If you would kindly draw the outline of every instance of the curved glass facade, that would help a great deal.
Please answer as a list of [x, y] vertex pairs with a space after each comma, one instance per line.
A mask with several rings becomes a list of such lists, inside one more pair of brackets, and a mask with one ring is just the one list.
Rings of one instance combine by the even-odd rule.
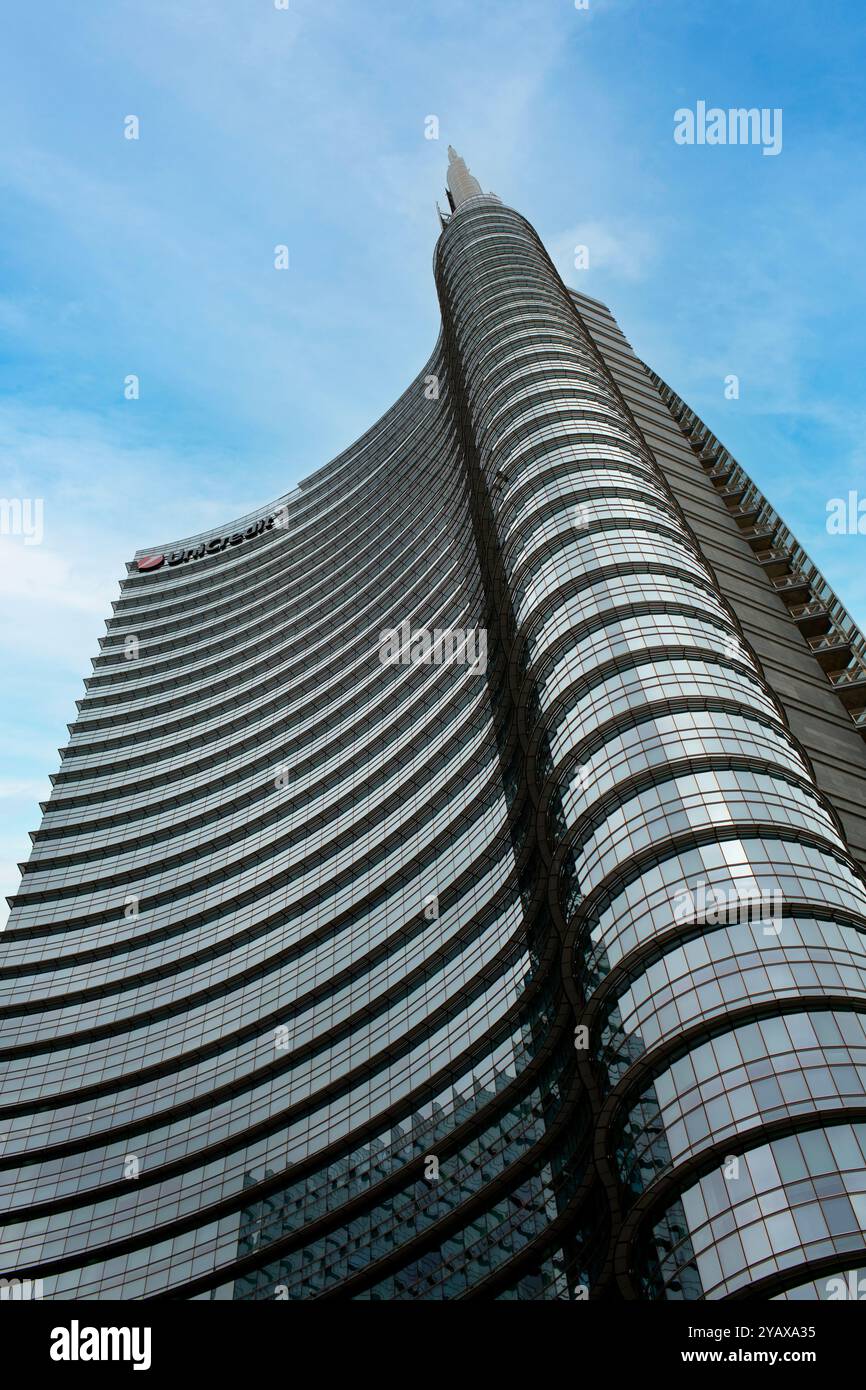
[[0, 962], [4, 1134], [0, 1268], [37, 1278], [50, 1298], [429, 1299], [722, 1298], [748, 1287], [806, 1298], [822, 1272], [866, 1265], [866, 882], [843, 825], [647, 439], [530, 224], [477, 187], [460, 160], [434, 263], [443, 331], [432, 356], [404, 395], [359, 442], [287, 496], [223, 529], [143, 550], [128, 567], [14, 902]]

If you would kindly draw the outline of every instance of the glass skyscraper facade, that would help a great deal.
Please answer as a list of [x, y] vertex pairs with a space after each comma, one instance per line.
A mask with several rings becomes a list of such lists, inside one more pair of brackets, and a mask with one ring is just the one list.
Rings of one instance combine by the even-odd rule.
[[443, 328], [430, 360], [387, 414], [345, 453], [268, 507], [212, 532], [143, 549], [127, 567], [2, 939], [2, 1256], [6, 1277], [39, 1279], [48, 1298], [661, 1300], [824, 1297], [827, 1278], [866, 1265], [866, 641], [751, 479], [672, 390], [634, 355], [605, 306], [565, 287], [530, 223], [482, 188], [452, 150], [448, 202], [433, 262]]

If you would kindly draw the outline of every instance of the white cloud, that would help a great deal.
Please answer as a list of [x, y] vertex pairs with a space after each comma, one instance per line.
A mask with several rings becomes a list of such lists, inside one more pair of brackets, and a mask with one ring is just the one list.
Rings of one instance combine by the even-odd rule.
[[83, 585], [75, 573], [75, 565], [70, 559], [44, 545], [27, 546], [20, 538], [1, 537], [0, 542], [0, 597], [20, 604], [45, 604], [62, 609], [71, 608], [105, 614], [107, 610], [105, 591], [98, 584]]
[[[615, 226], [598, 220], [579, 223], [569, 230], [556, 234], [549, 240], [548, 251], [561, 276], [570, 287], [581, 291], [587, 284], [586, 293], [592, 293], [588, 286], [592, 271], [604, 272], [612, 278], [618, 277], [630, 281], [638, 281], [645, 278], [657, 254], [656, 242], [652, 234], [639, 225], [623, 223]], [[575, 267], [575, 249], [587, 247], [589, 277], [586, 271]]]
[[31, 779], [0, 778], [0, 799], [18, 798], [37, 801], [41, 799], [46, 799], [51, 789], [50, 783], [47, 778], [42, 781]]

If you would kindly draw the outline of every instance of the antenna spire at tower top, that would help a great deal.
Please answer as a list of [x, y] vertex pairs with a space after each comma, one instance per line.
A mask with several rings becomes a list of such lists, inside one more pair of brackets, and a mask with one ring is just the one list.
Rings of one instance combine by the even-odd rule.
[[473, 197], [482, 196], [483, 191], [478, 181], [469, 171], [463, 158], [459, 156], [450, 144], [448, 150], [449, 165], [447, 175], [447, 185], [454, 208], [458, 207], [464, 202]]

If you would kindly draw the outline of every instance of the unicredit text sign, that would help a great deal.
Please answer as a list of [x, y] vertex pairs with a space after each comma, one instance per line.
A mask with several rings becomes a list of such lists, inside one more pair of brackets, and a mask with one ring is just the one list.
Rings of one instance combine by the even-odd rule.
[[164, 563], [174, 566], [222, 552], [228, 547], [240, 544], [246, 539], [263, 534], [276, 526], [285, 525], [285, 511], [281, 510], [267, 517], [260, 518], [243, 530], [210, 540], [184, 550], [172, 552], [166, 555], [158, 554], [140, 557], [135, 563], [139, 572], [159, 569]]

